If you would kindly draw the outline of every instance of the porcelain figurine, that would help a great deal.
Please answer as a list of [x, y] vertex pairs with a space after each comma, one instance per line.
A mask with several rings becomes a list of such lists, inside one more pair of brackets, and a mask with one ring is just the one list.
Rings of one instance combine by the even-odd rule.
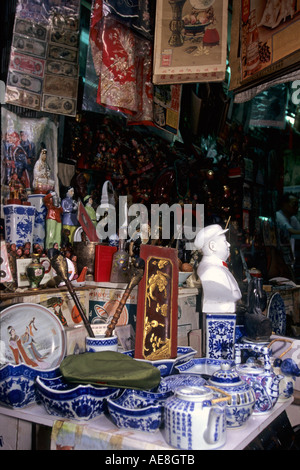
[[236, 318], [236, 302], [241, 299], [241, 292], [238, 284], [228, 268], [226, 261], [229, 256], [229, 252], [230, 245], [227, 241], [225, 234], [229, 229], [223, 230], [221, 226], [217, 224], [213, 224], [203, 228], [198, 233], [194, 241], [195, 248], [201, 251], [203, 255], [201, 260], [197, 269], [197, 273], [202, 285], [202, 310], [206, 323], [204, 330], [206, 333], [206, 347], [205, 356], [218, 359], [233, 359], [234, 355], [235, 332]]
[[228, 362], [224, 362], [219, 370], [213, 373], [212, 377], [209, 379], [209, 383], [227, 392], [231, 397], [230, 401], [226, 404], [226, 421], [227, 427], [233, 428], [243, 426], [253, 413], [256, 399], [255, 393], [252, 387], [242, 380], [235, 368]]
[[74, 188], [70, 186], [67, 191], [66, 196], [62, 201], [62, 207], [63, 211], [62, 220], [62, 225], [64, 229], [70, 230], [70, 234], [69, 241], [73, 244], [74, 237], [74, 233], [79, 225], [78, 218], [77, 220], [77, 215], [78, 203], [74, 199]]
[[45, 194], [49, 191], [54, 189], [55, 185], [55, 181], [51, 177], [51, 173], [49, 165], [47, 163], [47, 150], [45, 148], [41, 150], [39, 158], [34, 166], [33, 173], [33, 188], [35, 193], [40, 193]]
[[46, 233], [45, 248], [48, 249], [53, 247], [56, 242], [60, 248], [61, 245], [62, 229], [62, 217], [63, 210], [60, 204], [60, 199], [55, 191], [51, 191], [43, 198], [43, 202], [47, 209], [46, 222]]
[[[231, 397], [223, 391], [212, 387], [203, 385], [198, 387], [183, 387], [175, 389], [174, 395], [166, 400], [164, 417], [165, 425], [165, 437], [169, 445], [180, 449], [189, 450], [204, 450], [220, 448], [226, 443], [226, 428], [225, 407], [218, 404], [227, 400]], [[222, 398], [217, 398], [216, 391], [222, 394]]]
[[[284, 375], [279, 375], [275, 374], [270, 361], [270, 349], [266, 346], [259, 346], [249, 343], [244, 344], [240, 343], [235, 345], [236, 355], [235, 359], [237, 372], [238, 372], [242, 380], [246, 381], [254, 390], [256, 398], [254, 410], [253, 414], [262, 414], [270, 411], [274, 407], [278, 400], [279, 396], [279, 385]], [[257, 362], [251, 360], [241, 365], [241, 349], [251, 350], [263, 356], [264, 362], [263, 367]]]
[[96, 211], [94, 210], [93, 205], [93, 199], [91, 195], [87, 195], [84, 199], [85, 208], [89, 216], [95, 227], [96, 227], [97, 223]]

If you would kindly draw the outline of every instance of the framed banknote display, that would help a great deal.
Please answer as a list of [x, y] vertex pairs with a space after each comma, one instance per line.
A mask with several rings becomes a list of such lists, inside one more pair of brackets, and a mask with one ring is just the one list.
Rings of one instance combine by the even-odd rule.
[[227, 42], [228, 0], [157, 0], [156, 11], [154, 49], [153, 78], [153, 84], [185, 83], [198, 82], [221, 81], [225, 78], [226, 66]]

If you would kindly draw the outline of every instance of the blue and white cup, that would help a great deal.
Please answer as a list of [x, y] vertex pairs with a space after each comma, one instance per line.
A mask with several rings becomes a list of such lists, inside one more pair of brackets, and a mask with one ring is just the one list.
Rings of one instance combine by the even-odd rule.
[[118, 337], [113, 333], [114, 334], [110, 337], [105, 337], [105, 334], [97, 335], [94, 337], [86, 337], [86, 352], [97, 352], [109, 350], [112, 351], [118, 351]]

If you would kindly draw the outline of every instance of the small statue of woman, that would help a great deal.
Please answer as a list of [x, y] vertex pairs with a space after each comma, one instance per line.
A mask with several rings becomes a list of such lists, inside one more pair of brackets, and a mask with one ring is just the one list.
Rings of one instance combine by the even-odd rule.
[[63, 229], [69, 229], [70, 233], [69, 239], [70, 243], [73, 243], [74, 237], [74, 233], [79, 224], [77, 217], [78, 203], [74, 199], [74, 188], [70, 186], [67, 191], [66, 196], [62, 201], [62, 206], [63, 212], [62, 221]]
[[95, 227], [96, 227], [97, 223], [96, 211], [95, 210], [93, 207], [93, 199], [91, 195], [87, 195], [84, 199], [85, 208], [91, 220]]
[[45, 244], [46, 250], [53, 247], [56, 242], [60, 248], [61, 245], [62, 229], [62, 221], [61, 217], [63, 210], [60, 204], [60, 200], [58, 196], [55, 192], [51, 191], [43, 198], [43, 202], [47, 209], [46, 222], [46, 237]]
[[33, 171], [33, 188], [35, 193], [45, 194], [50, 191], [54, 189], [55, 183], [53, 179], [51, 179], [51, 175], [50, 168], [47, 163], [47, 149], [43, 148], [40, 153], [39, 159], [35, 163]]

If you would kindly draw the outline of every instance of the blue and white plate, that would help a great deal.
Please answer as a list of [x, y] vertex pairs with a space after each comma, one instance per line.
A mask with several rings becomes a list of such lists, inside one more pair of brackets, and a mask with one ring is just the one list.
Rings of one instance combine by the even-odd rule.
[[275, 334], [280, 335], [285, 335], [286, 331], [286, 312], [284, 302], [280, 294], [277, 292], [270, 297], [267, 314], [272, 323], [272, 330]]
[[41, 370], [51, 369], [59, 366], [66, 353], [66, 335], [62, 324], [58, 317], [47, 308], [41, 305], [33, 303], [20, 303], [9, 306], [0, 313], [0, 364], [25, 364], [31, 367]]

